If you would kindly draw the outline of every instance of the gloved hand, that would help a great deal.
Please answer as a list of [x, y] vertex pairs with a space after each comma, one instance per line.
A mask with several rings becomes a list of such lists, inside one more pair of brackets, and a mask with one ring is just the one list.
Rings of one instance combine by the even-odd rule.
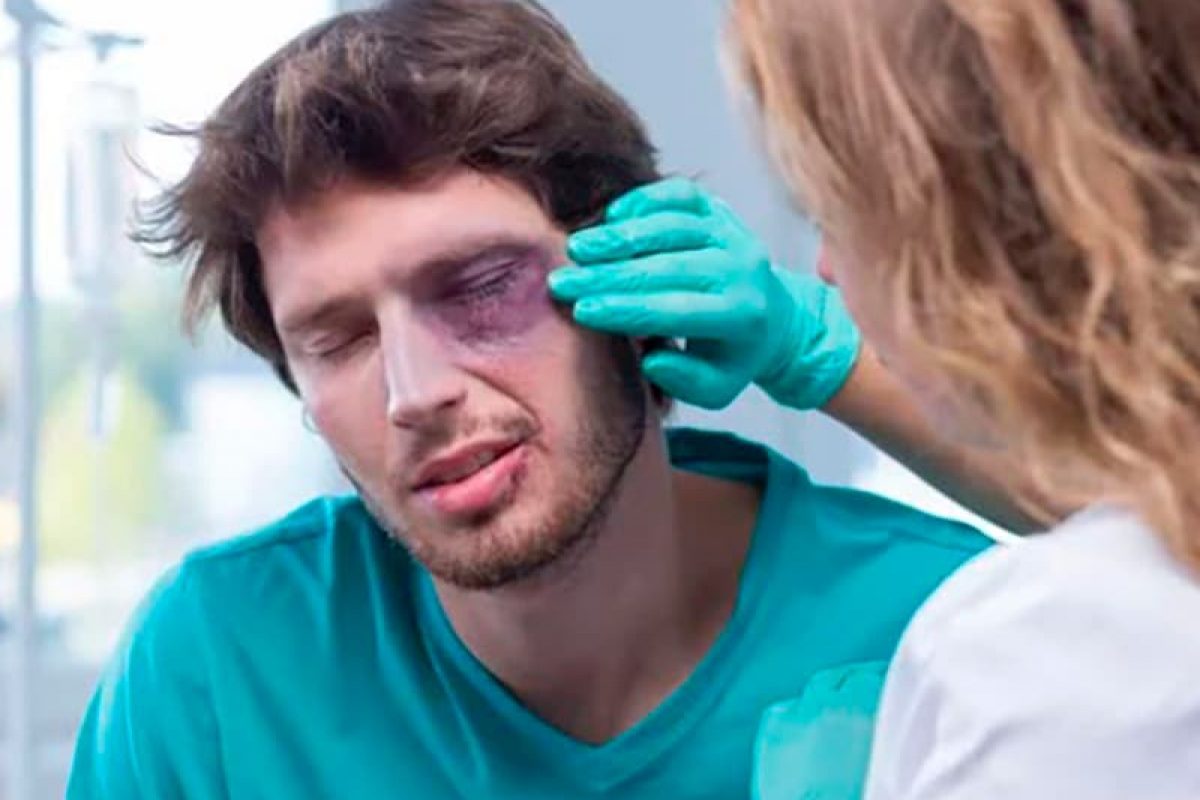
[[813, 676], [799, 699], [771, 706], [765, 714], [756, 740], [752, 797], [756, 800], [856, 800], [862, 796], [868, 771], [876, 712], [886, 673], [884, 662], [866, 662], [826, 670]]
[[568, 242], [568, 255], [577, 266], [558, 269], [549, 278], [551, 293], [561, 301], [574, 304], [574, 318], [579, 324], [602, 331], [636, 337], [663, 337], [686, 340], [685, 350], [664, 349], [647, 355], [642, 364], [645, 375], [670, 395], [684, 402], [712, 410], [728, 405], [753, 381], [781, 404], [804, 410], [822, 407], [845, 383], [857, 359], [861, 339], [836, 290], [813, 277], [772, 267], [764, 248], [725, 204], [690, 181], [676, 178], [638, 188], [610, 205], [604, 224], [575, 233]]

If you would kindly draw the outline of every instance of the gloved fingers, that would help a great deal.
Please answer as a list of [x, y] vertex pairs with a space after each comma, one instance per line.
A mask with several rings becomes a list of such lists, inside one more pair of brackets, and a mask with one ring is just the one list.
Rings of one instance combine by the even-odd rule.
[[619, 198], [609, 206], [606, 215], [606, 221], [612, 223], [653, 212], [671, 210], [704, 215], [708, 210], [708, 195], [698, 184], [691, 180], [679, 177], [671, 177], [634, 189]]
[[876, 710], [887, 672], [887, 664], [883, 662], [863, 662], [825, 670], [814, 675], [805, 686], [802, 702], [806, 707], [826, 713], [832, 709], [872, 716]]
[[561, 301], [572, 302], [587, 296], [607, 294], [634, 294], [672, 290], [713, 291], [728, 283], [730, 272], [737, 267], [731, 264], [728, 254], [721, 250], [708, 249], [649, 256], [638, 259], [585, 267], [567, 267], [556, 270], [549, 275], [549, 284], [552, 294]]
[[745, 388], [748, 382], [692, 354], [675, 350], [660, 350], [647, 355], [641, 364], [644, 375], [670, 396], [680, 401], [709, 410], [718, 410], [728, 406]]
[[710, 215], [724, 225], [747, 236], [752, 235], [741, 218], [728, 203], [719, 197], [713, 196], [708, 199], [709, 204], [708, 208]]
[[668, 211], [585, 229], [574, 234], [568, 240], [567, 251], [569, 258], [577, 264], [617, 261], [665, 252], [684, 251], [704, 249], [720, 243], [714, 238], [711, 223], [700, 217], [675, 211]]
[[631, 336], [661, 336], [673, 338], [692, 338], [721, 339], [736, 336], [740, 333], [744, 324], [736, 304], [723, 296], [683, 291], [674, 291], [644, 295], [615, 294], [584, 298], [574, 306], [574, 319], [580, 324], [597, 330]]
[[880, 688], [888, 673], [889, 663], [885, 661], [871, 661], [848, 665], [842, 672], [841, 680], [837, 682], [838, 689], [858, 691], [860, 687]]

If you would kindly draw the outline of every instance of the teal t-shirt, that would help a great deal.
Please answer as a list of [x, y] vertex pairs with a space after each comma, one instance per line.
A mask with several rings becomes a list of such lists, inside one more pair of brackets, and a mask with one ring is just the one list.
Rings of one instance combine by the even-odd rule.
[[800, 694], [813, 673], [834, 665], [889, 658], [913, 612], [949, 573], [989, 543], [974, 530], [864, 493], [814, 485], [799, 467], [769, 449], [723, 434], [681, 430], [670, 433], [671, 461], [680, 468], [765, 487], [732, 618], [690, 678], [636, 726], [601, 746], [576, 741], [534, 715], [490, 675], [458, 638], [439, 605], [428, 574], [382, 533], [356, 498], [319, 499], [253, 535], [196, 552], [163, 579], [145, 601], [105, 674], [82, 723], [68, 791], [70, 800], [142, 798], [345, 798], [349, 800], [384, 798], [625, 798], [747, 798], [755, 737], [766, 708]]

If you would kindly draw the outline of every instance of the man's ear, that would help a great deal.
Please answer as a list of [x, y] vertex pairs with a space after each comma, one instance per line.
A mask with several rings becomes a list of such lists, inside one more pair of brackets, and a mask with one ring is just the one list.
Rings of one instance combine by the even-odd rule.
[[632, 339], [635, 347], [641, 357], [656, 351], [665, 349], [676, 350], [680, 349], [675, 341], [666, 337], [653, 336], [651, 337], [638, 337]]
[[[640, 363], [645, 356], [656, 351], [666, 349], [678, 349], [674, 341], [664, 337], [638, 337], [632, 339], [633, 344]], [[674, 399], [668, 395], [658, 386], [646, 380], [652, 400], [664, 418], [673, 409]]]

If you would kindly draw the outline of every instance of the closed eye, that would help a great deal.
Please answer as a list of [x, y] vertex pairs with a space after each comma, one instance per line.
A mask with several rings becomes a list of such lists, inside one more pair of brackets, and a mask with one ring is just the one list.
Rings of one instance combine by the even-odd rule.
[[447, 294], [447, 298], [450, 302], [468, 304], [490, 300], [502, 295], [512, 286], [518, 272], [511, 265], [502, 269], [493, 271], [478, 279], [464, 282], [453, 287]]
[[308, 352], [309, 356], [318, 362], [327, 363], [337, 363], [348, 357], [370, 341], [373, 336], [369, 333], [365, 332], [360, 334], [341, 338], [327, 343], [323, 342], [313, 346]]

